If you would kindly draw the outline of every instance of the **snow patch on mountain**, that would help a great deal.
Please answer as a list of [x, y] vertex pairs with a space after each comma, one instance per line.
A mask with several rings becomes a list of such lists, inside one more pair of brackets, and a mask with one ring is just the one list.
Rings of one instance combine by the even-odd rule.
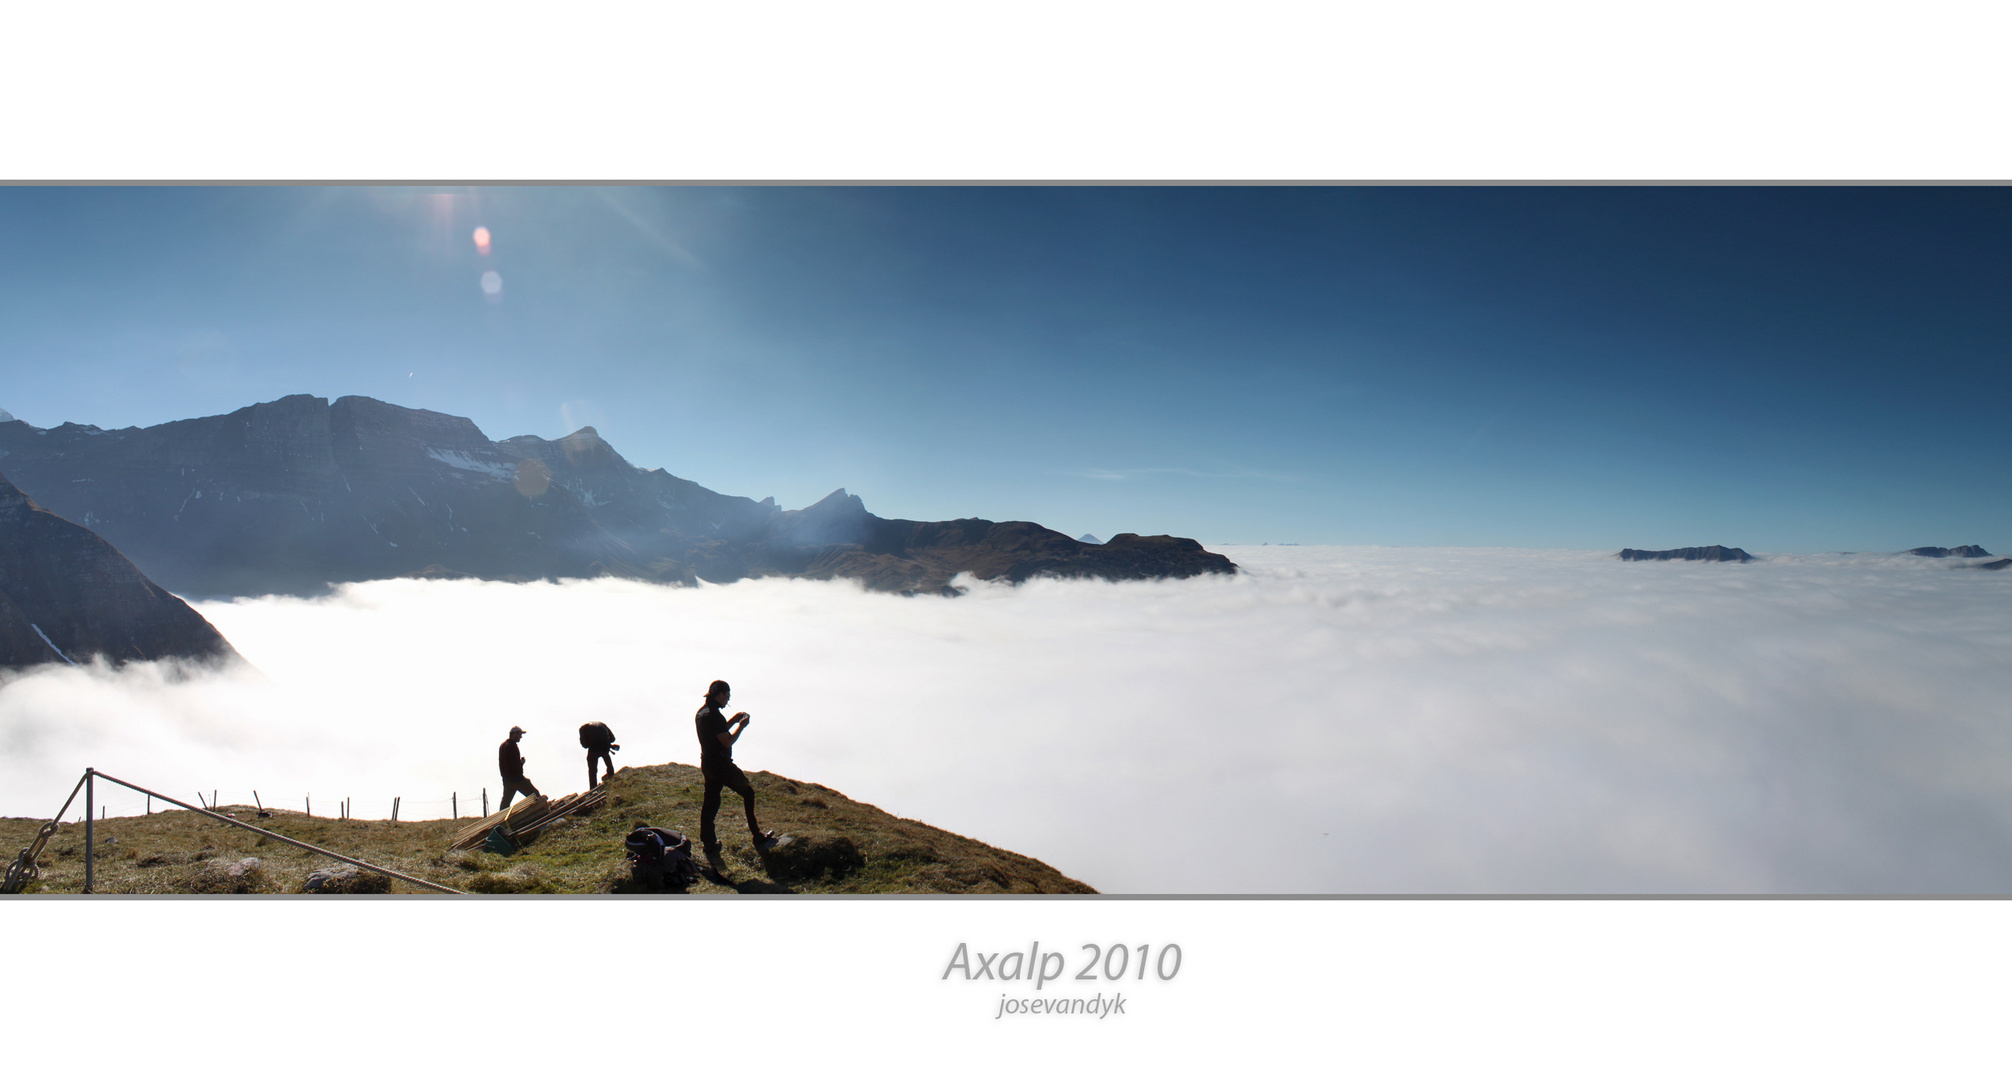
[[479, 460], [463, 452], [432, 447], [428, 447], [426, 452], [429, 457], [454, 469], [486, 474], [496, 479], [507, 481], [514, 479], [515, 466], [494, 461]]

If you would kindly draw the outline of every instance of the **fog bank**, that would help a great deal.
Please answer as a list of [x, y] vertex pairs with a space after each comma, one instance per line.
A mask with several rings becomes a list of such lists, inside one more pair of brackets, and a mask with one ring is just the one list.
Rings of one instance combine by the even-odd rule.
[[[1107, 892], [2012, 892], [2011, 577], [1908, 556], [1775, 557], [1750, 565], [1617, 562], [1608, 552], [1278, 547], [1221, 549], [1246, 569], [1239, 577], [1148, 583], [1034, 581], [1018, 588], [977, 584], [961, 599], [866, 594], [850, 584], [774, 580], [680, 589], [609, 580], [552, 584], [392, 581], [352, 586], [320, 600], [262, 598], [197, 605], [255, 668], [180, 677], [170, 666], [36, 670], [0, 683], [0, 815], [49, 815], [86, 764], [187, 799], [195, 791], [329, 813], [348, 795], [361, 816], [444, 816], [455, 791], [465, 815], [497, 787], [493, 750], [512, 724], [525, 726], [529, 776], [550, 794], [580, 790], [587, 779], [576, 726], [599, 718], [621, 736], [617, 765], [696, 760], [691, 716], [708, 681], [726, 677], [755, 721], [736, 751], [741, 764], [824, 784], [893, 812], [1034, 856]], [[99, 789], [116, 816], [144, 801]]]

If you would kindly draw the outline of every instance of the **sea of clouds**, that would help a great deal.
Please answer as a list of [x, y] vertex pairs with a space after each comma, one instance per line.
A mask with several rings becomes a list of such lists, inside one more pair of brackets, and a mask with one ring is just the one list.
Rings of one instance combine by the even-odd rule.
[[[1908, 556], [1776, 556], [1754, 564], [1621, 563], [1606, 552], [1447, 549], [1223, 547], [1244, 573], [1189, 581], [977, 583], [959, 599], [869, 594], [848, 583], [764, 580], [682, 589], [611, 580], [527, 585], [399, 580], [349, 586], [324, 599], [257, 598], [197, 605], [251, 664], [218, 674], [143, 663], [122, 669], [45, 667], [0, 682], [0, 815], [50, 815], [87, 765], [188, 800], [195, 792], [332, 814], [346, 796], [360, 816], [445, 817], [455, 792], [464, 816], [497, 791], [494, 748], [513, 724], [525, 727], [529, 776], [551, 795], [585, 788], [578, 724], [603, 719], [620, 736], [619, 765], [696, 760], [692, 715], [709, 680], [726, 677], [755, 721], [736, 750], [742, 766], [817, 782], [895, 813], [1036, 857], [1104, 891], [1169, 893], [2012, 892], [2012, 575]], [[143, 812], [144, 798], [100, 785], [112, 815]]]

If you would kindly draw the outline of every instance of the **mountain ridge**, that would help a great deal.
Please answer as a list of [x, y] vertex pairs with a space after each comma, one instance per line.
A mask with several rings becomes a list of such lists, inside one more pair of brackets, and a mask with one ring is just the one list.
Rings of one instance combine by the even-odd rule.
[[0, 668], [19, 668], [45, 663], [85, 664], [98, 655], [114, 663], [180, 657], [214, 661], [234, 660], [238, 655], [220, 633], [182, 600], [156, 585], [103, 537], [40, 506], [5, 476], [0, 474]]
[[1754, 561], [1754, 557], [1739, 547], [1728, 548], [1721, 545], [1712, 545], [1661, 550], [1624, 549], [1615, 556], [1623, 561], [1695, 561], [1718, 562], [1745, 562]]
[[0, 462], [44, 505], [99, 532], [170, 590], [195, 595], [317, 594], [341, 582], [426, 574], [518, 581], [610, 575], [662, 582], [731, 581], [752, 576], [846, 577], [883, 591], [947, 593], [957, 573], [1019, 582], [1038, 575], [1130, 579], [1236, 572], [1236, 565], [1187, 538], [1125, 534], [1091, 546], [1037, 524], [970, 518], [938, 523], [879, 518], [843, 488], [801, 510], [716, 492], [664, 470], [633, 466], [591, 426], [552, 440], [526, 434], [492, 442], [471, 419], [353, 396], [334, 399], [293, 395], [223, 414], [111, 431], [71, 422], [45, 430], [18, 421], [0, 422]]
[[1935, 546], [1928, 546], [1909, 549], [1907, 554], [1932, 558], [1991, 558], [1993, 554], [1978, 545], [1963, 545], [1953, 548], [1947, 548]]

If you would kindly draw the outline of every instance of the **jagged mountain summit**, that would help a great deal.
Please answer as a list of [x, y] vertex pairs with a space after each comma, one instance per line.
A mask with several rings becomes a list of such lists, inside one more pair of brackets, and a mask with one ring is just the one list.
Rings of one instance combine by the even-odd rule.
[[1961, 558], [1990, 558], [1992, 553], [1977, 545], [1964, 545], [1954, 548], [1930, 547], [1920, 547], [1908, 550], [1908, 554], [1925, 557], [1938, 558], [1956, 557]]
[[493, 442], [468, 419], [354, 396], [330, 400], [297, 394], [222, 415], [112, 431], [71, 423], [44, 430], [18, 421], [0, 422], [0, 459], [17, 484], [51, 509], [100, 533], [166, 588], [188, 595], [316, 594], [335, 583], [417, 575], [523, 580], [610, 575], [662, 582], [727, 581], [762, 575], [851, 578], [888, 592], [943, 591], [958, 573], [1017, 582], [1043, 575], [1129, 579], [1233, 573], [1235, 564], [1188, 539], [1124, 534], [1092, 546], [1032, 523], [964, 519], [935, 523], [878, 518], [843, 489], [799, 511], [715, 492], [665, 471], [632, 466], [589, 426], [555, 441], [527, 435]]
[[1697, 561], [1720, 562], [1752, 562], [1754, 557], [1740, 548], [1729, 548], [1719, 545], [1702, 547], [1689, 547], [1656, 551], [1633, 549], [1624, 549], [1616, 556], [1623, 561]]
[[237, 657], [234, 649], [200, 614], [153, 582], [102, 537], [39, 506], [4, 476], [0, 476], [0, 669], [55, 662], [83, 664], [100, 655], [115, 663], [178, 657], [220, 661]]

